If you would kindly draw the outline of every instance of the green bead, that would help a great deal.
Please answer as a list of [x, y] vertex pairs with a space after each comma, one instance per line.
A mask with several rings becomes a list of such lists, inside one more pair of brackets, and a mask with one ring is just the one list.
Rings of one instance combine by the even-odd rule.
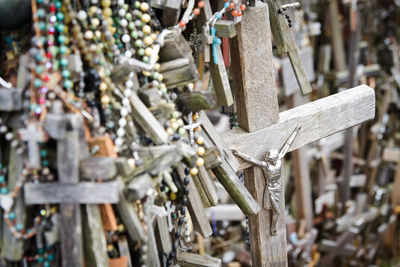
[[4, 183], [5, 181], [5, 176], [4, 175], [0, 175], [0, 183]]
[[61, 35], [58, 37], [58, 41], [62, 44], [64, 44], [66, 41], [66, 36], [62, 35]]
[[40, 4], [44, 2], [44, 0], [37, 0], [37, 3]]
[[37, 79], [34, 80], [34, 87], [38, 88], [39, 87], [42, 85], [42, 81], [41, 80], [37, 78]]
[[55, 46], [51, 46], [50, 48], [49, 46], [49, 51], [53, 56], [54, 57], [58, 52], [58, 48]]
[[128, 27], [130, 30], [134, 30], [135, 28], [135, 23], [133, 22], [129, 22]]
[[60, 12], [59, 11], [56, 15], [57, 19], [60, 21], [62, 21], [64, 18], [64, 14]]
[[142, 40], [136, 40], [135, 42], [135, 46], [138, 47], [142, 47], [143, 45], [143, 44]]
[[164, 96], [167, 92], [167, 89], [165, 88], [161, 89], [162, 96], [163, 94]]
[[60, 63], [62, 67], [66, 67], [68, 64], [68, 60], [66, 58], [62, 58], [60, 61]]
[[38, 263], [40, 263], [44, 262], [44, 257], [42, 256], [37, 259]]
[[147, 56], [144, 56], [142, 59], [143, 62], [148, 63], [150, 60], [151, 59]]
[[65, 78], [69, 78], [70, 76], [70, 71], [65, 69], [62, 71], [62, 76]]
[[2, 187], [4, 188], [1, 188], [0, 193], [3, 194], [7, 194], [8, 193], [8, 189], [6, 187]]
[[132, 19], [132, 14], [131, 13], [127, 13], [125, 16], [125, 18], [129, 21], [133, 20]]
[[61, 32], [59, 33], [63, 32], [65, 27], [64, 24], [60, 23], [58, 24], [57, 24], [56, 28], [58, 32]]
[[133, 31], [131, 32], [131, 36], [133, 39], [137, 39], [138, 37], [138, 32], [137, 31]]
[[41, 8], [37, 10], [37, 15], [40, 19], [41, 18], [45, 17], [45, 10]]
[[49, 165], [49, 161], [47, 160], [43, 160], [42, 164], [44, 165], [42, 166], [48, 167]]
[[62, 5], [62, 2], [60, 1], [56, 1], [55, 5], [57, 9], [60, 9]]
[[68, 89], [72, 88], [73, 84], [71, 80], [65, 80], [64, 85], [64, 87]]
[[43, 149], [40, 151], [41, 158], [42, 157], [46, 157], [47, 155], [47, 150]]
[[42, 55], [39, 53], [35, 55], [35, 59], [38, 61], [41, 61], [42, 59]]
[[50, 262], [46, 261], [45, 261], [43, 265], [45, 267], [50, 267], [51, 266]]
[[139, 1], [135, 1], [134, 6], [135, 4], [135, 8], [139, 8], [141, 3]]
[[42, 248], [38, 248], [38, 252], [39, 254], [43, 254], [44, 253], [44, 249]]
[[46, 23], [41, 21], [42, 22], [39, 22], [38, 26], [39, 24], [39, 28], [42, 32], [43, 31], [46, 29]]
[[129, 8], [129, 5], [128, 4], [124, 4], [123, 7], [123, 8], [126, 12]]
[[23, 229], [24, 228], [22, 223], [18, 223], [15, 225], [15, 229], [18, 231], [22, 231]]
[[43, 66], [37, 66], [35, 69], [36, 74], [41, 74], [43, 71]]
[[146, 51], [142, 48], [141, 47], [138, 51], [138, 55], [143, 56], [145, 52]]
[[67, 53], [68, 48], [65, 46], [61, 46], [59, 52], [60, 50], [60, 52], [63, 56], [66, 52]]

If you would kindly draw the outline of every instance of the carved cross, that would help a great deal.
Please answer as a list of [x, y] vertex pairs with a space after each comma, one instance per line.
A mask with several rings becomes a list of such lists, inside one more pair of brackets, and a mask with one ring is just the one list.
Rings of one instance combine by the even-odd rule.
[[41, 166], [40, 161], [40, 153], [39, 142], [44, 142], [47, 138], [47, 136], [44, 131], [41, 130], [38, 126], [38, 125], [32, 122], [29, 122], [26, 129], [20, 129], [19, 131], [19, 135], [20, 139], [27, 142], [28, 148], [28, 160], [27, 167], [32, 168], [38, 169]]
[[[235, 67], [238, 74], [234, 76], [239, 126], [243, 129], [237, 128], [226, 132], [222, 136], [228, 147], [242, 152], [253, 158], [260, 160], [264, 158], [267, 151], [273, 148], [282, 147], [286, 140], [297, 124], [301, 122], [302, 128], [289, 150], [291, 151], [324, 137], [371, 119], [375, 116], [375, 91], [367, 86], [361, 86], [279, 113], [272, 56], [272, 48], [269, 29], [268, 5], [257, 2], [256, 7], [249, 7], [243, 16], [242, 22], [236, 25], [237, 39], [233, 46], [231, 66]], [[269, 212], [263, 209], [256, 215], [249, 215], [250, 238], [252, 253], [252, 261], [254, 266], [287, 266], [286, 236], [285, 221], [285, 207], [281, 204], [276, 230], [278, 235], [274, 236], [267, 230], [270, 226]], [[240, 169], [244, 169], [246, 187], [259, 204], [262, 204], [265, 180], [261, 169], [246, 162], [241, 161]], [[284, 191], [281, 195], [281, 202], [284, 203]], [[302, 79], [307, 80], [305, 75]], [[255, 26], [254, 21], [258, 22]]]
[[173, 205], [172, 205], [170, 201], [166, 201], [168, 202], [165, 205], [166, 211], [167, 213], [168, 227], [169, 232], [172, 232], [173, 229], [172, 218], [171, 214], [175, 211], [176, 207]]

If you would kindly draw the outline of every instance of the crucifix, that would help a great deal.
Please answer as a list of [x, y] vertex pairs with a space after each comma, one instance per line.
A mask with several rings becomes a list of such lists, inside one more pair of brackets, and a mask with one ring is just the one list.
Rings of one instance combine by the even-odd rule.
[[261, 161], [244, 154], [236, 150], [233, 150], [233, 153], [237, 156], [248, 162], [261, 168], [263, 172], [265, 180], [265, 186], [263, 198], [263, 208], [269, 211], [271, 220], [270, 223], [270, 229], [271, 235], [276, 235], [276, 225], [277, 219], [280, 213], [281, 197], [283, 186], [281, 183], [281, 171], [282, 167], [283, 159], [289, 148], [292, 144], [296, 136], [301, 128], [301, 124], [299, 123], [294, 130], [286, 142], [283, 146], [279, 152], [277, 149], [272, 149], [267, 152], [265, 156], [265, 160]]
[[[233, 43], [232, 50], [232, 64], [239, 75], [234, 75], [235, 93], [237, 102], [238, 120], [240, 128], [235, 128], [221, 135], [229, 148], [234, 149], [259, 160], [265, 157], [266, 152], [274, 148], [282, 147], [297, 124], [301, 122], [302, 128], [287, 152], [291, 151], [324, 137], [371, 119], [375, 116], [375, 91], [367, 86], [361, 86], [306, 104], [279, 113], [272, 56], [271, 33], [268, 12], [268, 5], [258, 2], [255, 7], [249, 7], [244, 14], [241, 23], [236, 25], [237, 36]], [[249, 226], [252, 255], [252, 262], [254, 266], [287, 266], [286, 234], [285, 223], [285, 205], [280, 205], [280, 215], [277, 220], [276, 229], [276, 235], [271, 235], [270, 228], [270, 212], [264, 209], [255, 215], [249, 215]], [[257, 202], [262, 206], [265, 179], [262, 170], [239, 158], [240, 162], [239, 169], [244, 169], [245, 179], [245, 185]], [[282, 189], [281, 202], [284, 202], [284, 193]], [[306, 80], [307, 76], [301, 77]]]
[[176, 208], [170, 201], [166, 201], [168, 202], [165, 204], [166, 211], [167, 213], [168, 227], [168, 231], [171, 232], [172, 232], [173, 228], [172, 219], [172, 213], [174, 213]]
[[41, 130], [35, 123], [31, 122], [29, 122], [26, 129], [20, 129], [18, 133], [21, 140], [26, 141], [28, 145], [28, 158], [27, 167], [38, 169], [39, 169], [41, 165], [40, 162], [40, 155], [39, 150], [40, 152], [39, 144], [37, 143], [46, 141], [47, 137], [47, 136], [44, 131]]

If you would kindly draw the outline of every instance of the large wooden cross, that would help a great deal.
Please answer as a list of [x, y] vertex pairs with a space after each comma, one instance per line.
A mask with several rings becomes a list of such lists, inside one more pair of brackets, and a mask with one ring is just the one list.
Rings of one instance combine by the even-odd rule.
[[[226, 144], [230, 147], [259, 160], [264, 159], [266, 152], [274, 148], [280, 149], [297, 124], [301, 123], [302, 127], [290, 149], [294, 150], [319, 139], [371, 119], [375, 117], [375, 91], [367, 86], [361, 86], [279, 113], [274, 73], [272, 54], [271, 35], [267, 4], [257, 3], [256, 7], [250, 7], [243, 16], [242, 22], [236, 26], [237, 37], [232, 40], [232, 65], [234, 69], [235, 94], [238, 112], [239, 128], [226, 132], [222, 136]], [[280, 215], [278, 219], [277, 236], [270, 235], [270, 220], [268, 211], [263, 209], [256, 215], [249, 215], [249, 220], [252, 261], [253, 266], [287, 266], [284, 193], [281, 195]], [[246, 187], [262, 207], [265, 180], [261, 169], [257, 167], [252, 167], [249, 163], [241, 161], [240, 169], [244, 169]]]

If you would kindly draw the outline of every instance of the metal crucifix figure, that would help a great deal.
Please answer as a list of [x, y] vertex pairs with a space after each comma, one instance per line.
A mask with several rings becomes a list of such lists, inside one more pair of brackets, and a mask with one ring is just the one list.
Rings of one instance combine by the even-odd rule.
[[270, 231], [271, 235], [277, 235], [276, 227], [276, 223], [280, 213], [281, 197], [282, 192], [281, 173], [282, 163], [283, 159], [289, 148], [292, 144], [296, 136], [301, 128], [301, 124], [299, 123], [294, 130], [286, 142], [283, 146], [279, 152], [277, 149], [272, 149], [267, 152], [264, 161], [257, 160], [236, 150], [232, 150], [233, 154], [240, 157], [244, 160], [261, 168], [263, 172], [266, 182], [263, 199], [263, 208], [270, 211]]

